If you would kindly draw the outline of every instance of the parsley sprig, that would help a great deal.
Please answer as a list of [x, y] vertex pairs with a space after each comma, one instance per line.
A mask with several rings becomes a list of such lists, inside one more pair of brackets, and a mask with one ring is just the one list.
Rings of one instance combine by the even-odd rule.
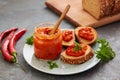
[[49, 65], [49, 69], [58, 68], [58, 66], [56, 62], [48, 61], [47, 62]]
[[33, 45], [33, 36], [31, 36], [26, 39], [26, 44], [31, 45]]
[[108, 42], [104, 39], [98, 39], [100, 40], [96, 40], [98, 41], [96, 42], [100, 44], [99, 51], [98, 49], [95, 53], [98, 55], [96, 56], [99, 60], [100, 58], [103, 62], [107, 62], [115, 57], [115, 53], [112, 49], [109, 43], [110, 42]]
[[77, 41], [74, 48], [73, 47], [74, 51], [77, 51], [82, 49], [82, 47]]

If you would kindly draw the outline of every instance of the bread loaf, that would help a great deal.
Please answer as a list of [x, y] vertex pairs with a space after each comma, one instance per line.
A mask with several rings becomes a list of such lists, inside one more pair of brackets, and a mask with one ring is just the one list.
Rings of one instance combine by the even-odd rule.
[[89, 13], [97, 19], [99, 19], [103, 17], [110, 16], [120, 12], [120, 0], [82, 0], [83, 9]]

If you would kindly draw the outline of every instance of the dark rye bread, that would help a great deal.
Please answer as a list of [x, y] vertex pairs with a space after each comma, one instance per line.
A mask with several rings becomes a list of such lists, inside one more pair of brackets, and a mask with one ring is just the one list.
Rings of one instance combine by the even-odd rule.
[[118, 13], [120, 12], [120, 0], [82, 0], [83, 9], [89, 13], [97, 19], [99, 19], [103, 17], [115, 15], [113, 14]]

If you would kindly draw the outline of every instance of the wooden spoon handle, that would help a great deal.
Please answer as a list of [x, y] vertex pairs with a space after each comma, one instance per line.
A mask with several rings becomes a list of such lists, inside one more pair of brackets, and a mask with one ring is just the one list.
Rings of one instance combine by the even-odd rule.
[[54, 27], [49, 33], [50, 34], [54, 34], [55, 32], [58, 28], [60, 24], [69, 10], [70, 9], [70, 5], [68, 4], [60, 17]]

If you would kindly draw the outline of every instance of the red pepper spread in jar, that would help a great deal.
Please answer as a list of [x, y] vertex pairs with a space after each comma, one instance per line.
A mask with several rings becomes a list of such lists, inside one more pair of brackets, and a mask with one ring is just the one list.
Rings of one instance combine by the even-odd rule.
[[62, 37], [60, 29], [56, 30], [56, 32], [55, 33], [50, 35], [48, 33], [53, 29], [50, 27], [36, 27], [34, 33], [34, 38], [33, 36], [34, 42], [34, 48], [35, 56], [38, 58], [48, 60], [53, 60], [58, 58], [62, 50]]

